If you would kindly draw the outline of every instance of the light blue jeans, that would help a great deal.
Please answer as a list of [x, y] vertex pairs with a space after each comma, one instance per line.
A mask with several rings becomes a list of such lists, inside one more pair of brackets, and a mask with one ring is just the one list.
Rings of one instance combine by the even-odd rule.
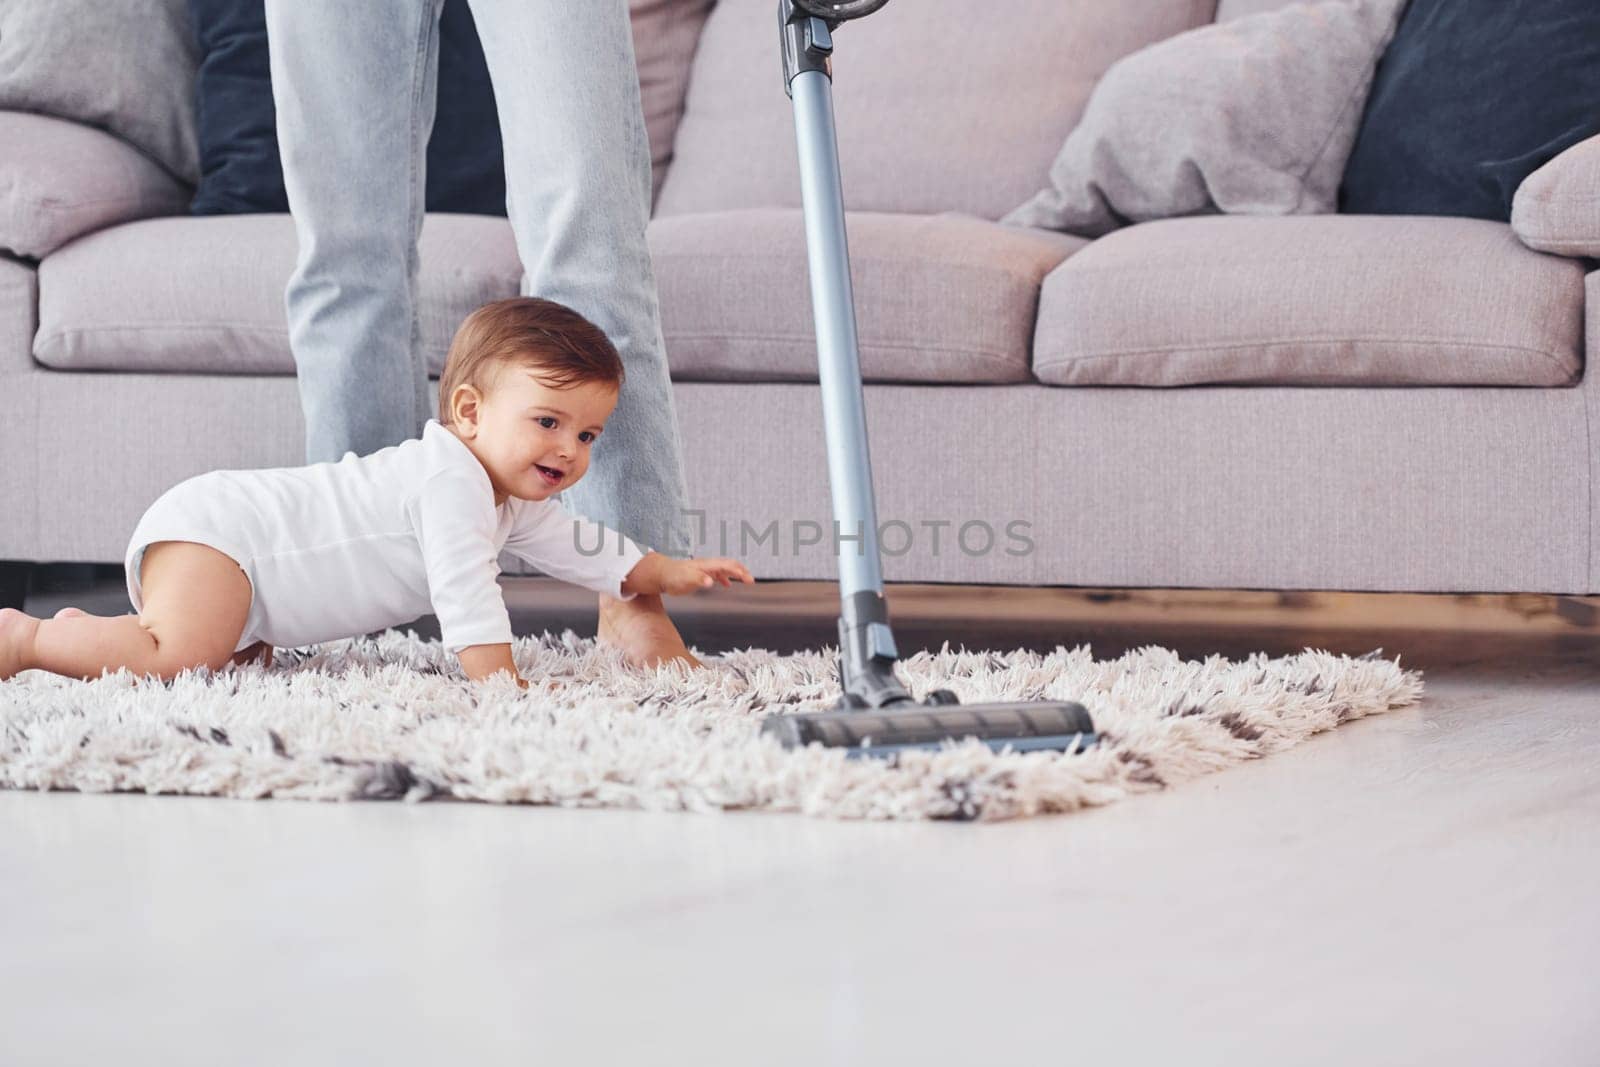
[[[300, 248], [285, 305], [307, 429], [307, 462], [335, 461], [351, 450], [362, 455], [419, 435], [438, 404], [428, 379], [418, 320], [418, 241], [424, 212], [425, 152], [435, 113], [439, 0], [266, 0], [272, 82], [285, 181]], [[665, 357], [656, 287], [645, 235], [651, 200], [651, 166], [626, 0], [471, 0], [498, 107], [507, 172], [508, 212], [524, 271], [521, 291], [567, 304], [599, 325], [616, 345], [626, 368], [623, 389], [584, 480], [560, 495], [565, 507], [626, 534], [647, 549], [690, 556], [681, 442]]]

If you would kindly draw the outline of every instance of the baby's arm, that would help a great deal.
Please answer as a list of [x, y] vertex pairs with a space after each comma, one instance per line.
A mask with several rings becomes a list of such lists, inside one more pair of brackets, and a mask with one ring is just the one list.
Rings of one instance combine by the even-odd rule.
[[433, 475], [424, 484], [415, 502], [414, 522], [426, 570], [430, 599], [440, 625], [442, 644], [456, 655], [466, 676], [476, 682], [506, 670], [521, 683], [511, 655], [512, 628], [497, 578], [496, 518], [491, 489], [486, 481], [467, 473], [450, 470]]
[[482, 680], [502, 671], [509, 672], [521, 687], [528, 688], [528, 682], [518, 674], [513, 658], [510, 644], [486, 644], [463, 647], [457, 654], [464, 672], [470, 680], [477, 681]]

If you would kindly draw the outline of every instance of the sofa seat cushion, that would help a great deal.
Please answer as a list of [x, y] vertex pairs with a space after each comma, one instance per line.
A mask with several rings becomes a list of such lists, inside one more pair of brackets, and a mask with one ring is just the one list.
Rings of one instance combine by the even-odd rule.
[[1033, 369], [1041, 382], [1062, 385], [1324, 384], [1561, 386], [1575, 383], [1582, 369], [1583, 269], [1578, 262], [1528, 250], [1504, 223], [1456, 218], [1383, 216], [1310, 216], [1306, 217], [1202, 217], [1148, 222], [1105, 236], [1057, 268], [1043, 283]]
[[[57, 369], [247, 374], [293, 374], [294, 366], [288, 340], [283, 291], [296, 261], [297, 245], [292, 219], [286, 214], [151, 219], [104, 230], [76, 242], [45, 258], [39, 266], [40, 323], [33, 350], [38, 362]], [[438, 374], [456, 328], [468, 313], [485, 302], [517, 294], [522, 273], [508, 222], [503, 218], [441, 214], [425, 218], [420, 245], [420, 323], [432, 373]]]
[[[847, 219], [863, 378], [875, 381], [992, 383], [1030, 380], [1028, 353], [1042, 278], [1086, 241], [1061, 234], [1002, 226], [986, 220], [960, 215], [922, 216], [859, 212]], [[659, 218], [650, 223], [649, 239], [661, 300], [663, 330], [674, 380], [818, 381], [818, 369], [803, 217], [797, 209], [754, 209]]]

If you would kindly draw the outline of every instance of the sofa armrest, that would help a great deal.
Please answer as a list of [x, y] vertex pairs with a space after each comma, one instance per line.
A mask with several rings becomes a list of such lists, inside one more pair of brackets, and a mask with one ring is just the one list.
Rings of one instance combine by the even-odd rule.
[[22, 257], [39, 259], [83, 234], [139, 218], [185, 212], [192, 190], [134, 148], [108, 133], [67, 120], [29, 113], [0, 110], [0, 198], [0, 250]]
[[1518, 237], [1530, 248], [1573, 257], [1600, 257], [1600, 134], [1572, 146], [1528, 176], [1518, 188], [1514, 196], [1511, 224]]

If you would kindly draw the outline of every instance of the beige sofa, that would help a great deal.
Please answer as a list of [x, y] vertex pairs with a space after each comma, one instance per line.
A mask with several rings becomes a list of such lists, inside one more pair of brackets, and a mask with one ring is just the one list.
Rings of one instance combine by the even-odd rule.
[[[913, 18], [905, 1], [838, 32], [836, 94], [879, 518], [904, 524], [884, 536], [886, 580], [1104, 586], [1600, 593], [1600, 384], [1584, 373], [1584, 350], [1600, 350], [1600, 276], [1589, 262], [1530, 251], [1503, 224], [1431, 217], [1191, 218], [1140, 224], [1094, 242], [992, 222], [1036, 190], [1096, 79], [1117, 57], [1170, 33], [1264, 4], [1166, 0], [1090, 5], [1011, 0], [974, 21], [959, 0], [914, 0], [937, 17]], [[41, 257], [0, 259], [0, 561], [118, 561], [141, 510], [170, 484], [203, 470], [299, 464], [303, 435], [280, 299], [295, 253], [288, 217], [185, 218], [181, 195], [124, 160], [126, 195], [107, 198], [106, 220]], [[670, 18], [671, 31], [637, 38], [660, 186], [650, 234], [701, 554], [740, 554], [760, 578], [832, 578], [835, 567], [789, 104], [782, 90], [772, 3], [723, 0], [700, 28], [707, 4], [649, 0], [635, 17]], [[520, 273], [505, 220], [435, 215], [423, 233], [424, 332], [438, 366], [456, 321], [478, 302], [515, 293]], [[77, 145], [58, 175], [118, 152], [103, 134], [36, 116], [0, 115], [0, 130]], [[949, 26], [960, 25], [961, 64], [949, 64]]]

